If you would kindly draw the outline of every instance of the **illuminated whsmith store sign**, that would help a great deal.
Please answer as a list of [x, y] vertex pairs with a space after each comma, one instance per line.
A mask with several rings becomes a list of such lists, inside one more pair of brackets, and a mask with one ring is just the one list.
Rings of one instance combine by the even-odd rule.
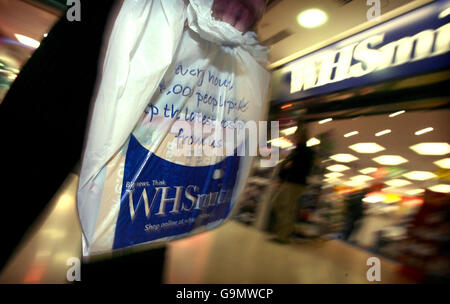
[[272, 102], [278, 102], [290, 101], [384, 81], [400, 77], [405, 77], [447, 68], [450, 64], [449, 52], [450, 48], [450, 1], [437, 1], [403, 15], [315, 52], [291, 62], [273, 72], [274, 91], [272, 93]]

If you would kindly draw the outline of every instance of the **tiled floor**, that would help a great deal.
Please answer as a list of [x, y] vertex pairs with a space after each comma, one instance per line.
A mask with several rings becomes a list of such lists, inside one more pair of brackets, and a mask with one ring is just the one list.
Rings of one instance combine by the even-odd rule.
[[[230, 221], [217, 229], [188, 238], [172, 242], [168, 246], [164, 279], [165, 283], [368, 283], [366, 273], [369, 268], [366, 263], [371, 254], [338, 241], [327, 241], [296, 245], [282, 245], [269, 241], [270, 236], [253, 228], [245, 226], [233, 221]], [[44, 214], [18, 251], [0, 276], [0, 283], [67, 283], [66, 275], [68, 267], [66, 263], [69, 257], [80, 257], [80, 228], [77, 217], [74, 197], [76, 189], [77, 176], [70, 174], [65, 185], [49, 205], [49, 209]], [[413, 283], [398, 273], [399, 265], [381, 258], [381, 283]]]
[[[165, 277], [166, 283], [318, 283], [355, 283], [360, 284], [369, 283], [366, 274], [369, 268], [366, 264], [368, 258], [374, 255], [338, 241], [324, 241], [298, 245], [282, 245], [268, 241], [269, 237], [264, 233], [235, 222], [230, 222], [216, 230], [186, 239], [174, 242], [169, 246]], [[398, 273], [400, 265], [381, 258], [381, 283], [413, 283], [402, 276]]]
[[49, 204], [47, 209], [41, 216], [33, 226], [29, 235], [25, 237], [23, 242], [5, 268], [0, 276], [0, 283], [67, 283], [66, 273], [69, 268], [66, 264], [67, 260], [71, 257], [80, 257], [81, 253], [81, 231], [76, 211], [75, 199], [78, 177], [72, 173], [67, 179], [64, 185]]

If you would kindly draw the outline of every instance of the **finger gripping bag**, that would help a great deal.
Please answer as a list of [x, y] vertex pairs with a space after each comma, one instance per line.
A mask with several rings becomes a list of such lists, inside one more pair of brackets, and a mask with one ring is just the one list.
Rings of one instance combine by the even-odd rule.
[[[248, 175], [252, 158], [245, 156], [237, 156], [236, 152], [224, 155], [178, 154], [180, 146], [192, 150], [197, 146], [223, 148], [224, 143], [201, 134], [193, 134], [198, 126], [209, 126], [216, 135], [237, 127], [237, 122], [260, 121], [263, 115], [269, 83], [269, 74], [263, 67], [267, 59], [267, 48], [258, 45], [254, 32], [241, 33], [229, 24], [214, 19], [211, 15], [212, 0], [170, 1], [124, 0], [116, 17], [109, 37], [93, 104], [82, 161], [77, 197], [77, 206], [83, 233], [83, 253], [85, 257], [151, 242], [165, 242], [217, 227], [230, 216]], [[194, 132], [188, 133], [189, 126]]]

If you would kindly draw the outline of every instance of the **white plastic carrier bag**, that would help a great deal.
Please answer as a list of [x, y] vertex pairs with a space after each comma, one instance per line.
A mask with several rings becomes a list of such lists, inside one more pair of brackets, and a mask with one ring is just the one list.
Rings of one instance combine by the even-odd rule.
[[[223, 134], [244, 122], [263, 120], [270, 75], [264, 68], [267, 58], [267, 49], [259, 45], [253, 32], [243, 34], [229, 24], [216, 20], [211, 16], [213, 0], [154, 0], [124, 0], [113, 26], [107, 46], [87, 133], [87, 140], [84, 151], [77, 195], [77, 206], [83, 233], [83, 255], [89, 256], [150, 242], [163, 242], [211, 229], [219, 225], [230, 216], [249, 173], [252, 157], [236, 155], [236, 150], [226, 154], [196, 154], [194, 150], [199, 146], [223, 151], [226, 144], [210, 134]], [[199, 126], [210, 133], [195, 134]]]

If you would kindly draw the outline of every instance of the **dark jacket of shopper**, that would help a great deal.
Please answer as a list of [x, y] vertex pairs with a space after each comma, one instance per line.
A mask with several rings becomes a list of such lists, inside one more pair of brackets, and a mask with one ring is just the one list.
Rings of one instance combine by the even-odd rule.
[[[0, 272], [27, 231], [33, 232], [36, 228], [33, 224], [79, 161], [81, 156], [90, 107], [101, 62], [104, 38], [112, 26], [108, 24], [109, 17], [116, 13], [119, 2], [108, 0], [96, 0], [94, 1], [81, 1], [81, 21], [68, 21], [64, 12], [61, 17], [22, 69], [0, 106], [0, 141], [2, 145], [0, 160], [1, 176], [0, 189], [2, 197], [0, 228], [2, 232], [0, 266]], [[164, 246], [163, 248], [101, 261], [97, 263], [83, 264], [82, 281], [126, 280], [144, 278], [158, 284], [161, 279], [165, 250]], [[148, 269], [152, 269], [150, 279]]]
[[307, 185], [307, 178], [310, 174], [313, 166], [314, 156], [314, 151], [303, 144], [299, 144], [296, 148], [282, 163], [279, 175], [280, 180], [284, 181], [303, 185]]

